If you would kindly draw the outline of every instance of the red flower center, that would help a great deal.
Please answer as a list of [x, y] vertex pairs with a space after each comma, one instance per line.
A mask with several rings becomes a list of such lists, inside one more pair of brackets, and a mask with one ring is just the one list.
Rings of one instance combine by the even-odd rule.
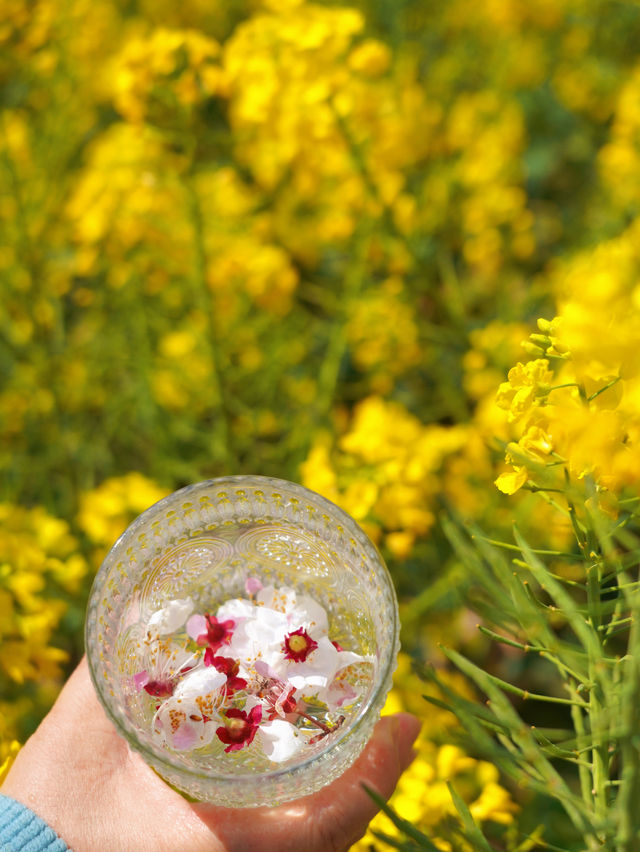
[[259, 704], [249, 712], [233, 709], [226, 710], [226, 718], [224, 727], [217, 728], [216, 733], [219, 739], [227, 745], [225, 752], [238, 750], [251, 743], [262, 719], [262, 708]]
[[247, 684], [246, 680], [238, 676], [239, 666], [239, 662], [231, 658], [227, 658], [220, 656], [216, 656], [209, 646], [205, 651], [204, 660], [205, 666], [213, 666], [218, 671], [226, 675], [227, 677], [226, 685], [227, 695], [230, 696], [236, 691], [246, 688]]
[[319, 645], [309, 635], [303, 627], [286, 635], [282, 648], [285, 658], [296, 662], [304, 662], [308, 657]]
[[225, 726], [228, 737], [232, 742], [243, 742], [246, 738], [246, 734], [250, 727], [245, 720], [229, 718], [227, 721]]
[[144, 684], [143, 689], [150, 695], [156, 697], [168, 697], [172, 695], [174, 691], [175, 685], [172, 681], [167, 679], [168, 680], [151, 680]]
[[206, 627], [206, 633], [200, 634], [197, 638], [198, 645], [208, 645], [211, 650], [215, 651], [223, 644], [229, 644], [231, 640], [236, 624], [232, 619], [220, 622], [216, 617], [205, 613]]

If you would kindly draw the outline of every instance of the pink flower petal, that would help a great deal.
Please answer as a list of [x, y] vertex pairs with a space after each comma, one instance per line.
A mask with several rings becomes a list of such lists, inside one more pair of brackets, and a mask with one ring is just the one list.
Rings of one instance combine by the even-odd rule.
[[154, 734], [161, 744], [176, 751], [186, 751], [199, 748], [209, 744], [215, 735], [215, 726], [206, 720], [197, 702], [179, 699], [174, 695], [161, 705], [155, 715], [153, 727]]
[[256, 577], [248, 577], [245, 583], [245, 589], [247, 594], [253, 595], [260, 591], [263, 587], [262, 582]]
[[187, 750], [192, 748], [196, 745], [198, 738], [198, 734], [193, 725], [183, 724], [178, 729], [173, 736], [173, 746], [178, 750]]
[[149, 676], [147, 671], [143, 670], [133, 675], [133, 682], [136, 689], [138, 691], [142, 690], [149, 681]]
[[255, 671], [262, 677], [271, 678], [269, 679], [280, 680], [278, 675], [273, 668], [264, 661], [259, 659], [255, 663]]
[[207, 633], [207, 624], [204, 615], [196, 614], [192, 614], [186, 623], [186, 627], [187, 633], [191, 639], [197, 640], [199, 636]]

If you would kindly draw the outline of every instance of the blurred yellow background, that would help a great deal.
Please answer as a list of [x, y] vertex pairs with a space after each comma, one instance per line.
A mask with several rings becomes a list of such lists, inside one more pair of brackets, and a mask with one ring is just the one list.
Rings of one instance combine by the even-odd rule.
[[[465, 576], [438, 523], [447, 506], [498, 534], [516, 518], [532, 540], [561, 548], [569, 535], [569, 521], [522, 488], [529, 469], [516, 450], [503, 462], [506, 440], [537, 460], [562, 447], [578, 477], [593, 464], [612, 494], [634, 486], [640, 471], [640, 388], [638, 381], [640, 230], [640, 6], [608, 0], [450, 0], [373, 0], [315, 3], [287, 0], [0, 0], [0, 763], [5, 771], [82, 652], [83, 611], [93, 571], [125, 525], [156, 499], [187, 483], [230, 473], [259, 473], [299, 481], [345, 507], [380, 546], [396, 581], [404, 616], [404, 654], [388, 709], [408, 707], [426, 719], [418, 759], [392, 801], [406, 819], [429, 830], [442, 850], [457, 849], [440, 829], [455, 813], [445, 782], [457, 776], [475, 818], [508, 833], [519, 809], [494, 768], [437, 739], [445, 721], [420, 698], [425, 689], [410, 671], [408, 653], [441, 665], [437, 641], [473, 649], [495, 666], [464, 603]], [[564, 317], [563, 339], [574, 354], [569, 381], [597, 388], [622, 372], [624, 381], [598, 399], [597, 428], [589, 430], [568, 395], [536, 432], [518, 433], [518, 417], [535, 403], [544, 373], [511, 374], [496, 406], [495, 395], [515, 363], [549, 353], [556, 334], [522, 348], [538, 317]], [[389, 848], [371, 835], [357, 849]], [[379, 816], [378, 829], [396, 832]]]

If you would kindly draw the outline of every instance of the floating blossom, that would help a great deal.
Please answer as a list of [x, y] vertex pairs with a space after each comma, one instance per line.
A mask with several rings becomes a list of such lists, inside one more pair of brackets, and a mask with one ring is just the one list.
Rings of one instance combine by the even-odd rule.
[[292, 724], [282, 719], [275, 719], [259, 726], [258, 733], [262, 748], [265, 754], [272, 762], [279, 763], [286, 761], [297, 753], [303, 745], [308, 743], [309, 739]]
[[240, 661], [241, 668], [250, 678], [254, 672], [255, 661], [262, 660], [273, 666], [283, 660], [282, 645], [284, 637], [290, 628], [285, 614], [264, 606], [259, 606], [247, 601], [230, 601], [218, 610], [226, 618], [230, 610], [237, 614], [240, 609], [244, 614], [236, 615], [237, 627], [225, 653]]
[[372, 662], [372, 658], [366, 657], [347, 651], [338, 651], [326, 635], [318, 640], [318, 646], [315, 652], [302, 662], [289, 664], [287, 671], [287, 680], [299, 689], [304, 689], [308, 687], [327, 687], [332, 683], [338, 671], [352, 664], [362, 662]]
[[246, 680], [238, 676], [239, 666], [239, 662], [231, 658], [213, 656], [211, 649], [207, 648], [204, 657], [204, 662], [205, 666], [212, 666], [218, 671], [226, 675], [226, 685], [227, 695], [230, 696], [235, 692], [246, 688], [247, 684]]
[[226, 717], [223, 727], [216, 728], [216, 734], [221, 741], [228, 746], [223, 750], [228, 753], [234, 751], [239, 750], [251, 744], [254, 738], [262, 717], [262, 705], [256, 705], [248, 712], [232, 708], [226, 711]]
[[189, 616], [193, 612], [194, 604], [190, 597], [183, 600], [173, 600], [165, 607], [153, 613], [148, 623], [148, 629], [152, 631], [156, 631], [159, 636], [170, 634], [175, 632], [182, 627]]
[[148, 621], [143, 656], [145, 667], [133, 676], [133, 685], [137, 691], [143, 689], [150, 695], [156, 697], [167, 697], [172, 695], [179, 680], [188, 672], [200, 663], [199, 655], [187, 650], [184, 645], [171, 642], [170, 638], [166, 639], [160, 637], [178, 630], [184, 625], [186, 619], [193, 609], [192, 599], [188, 599], [171, 601], [167, 606], [155, 612]]
[[311, 638], [305, 629], [301, 628], [286, 635], [282, 647], [283, 652], [286, 659], [296, 662], [304, 662], [311, 653], [318, 647], [318, 643]]
[[293, 589], [285, 587], [278, 589], [272, 586], [266, 586], [257, 595], [257, 601], [259, 605], [283, 613], [289, 626], [303, 627], [315, 635], [328, 633], [328, 623], [326, 611], [320, 604], [308, 595], [299, 595]]
[[267, 708], [267, 716], [269, 720], [279, 717], [283, 718], [288, 714], [294, 713], [298, 709], [295, 697], [296, 688], [280, 679], [275, 671], [263, 661], [257, 661], [255, 667], [259, 677], [256, 689], [256, 693], [263, 701]]
[[[333, 733], [345, 719], [336, 712], [356, 700], [359, 694], [351, 665], [373, 662], [373, 658], [345, 650], [338, 642], [330, 638], [326, 611], [317, 601], [288, 587], [263, 586], [257, 578], [249, 578], [244, 587], [252, 599], [233, 598], [220, 606], [215, 613], [194, 614], [191, 599], [173, 601], [153, 615], [147, 641], [153, 649], [153, 665], [134, 676], [135, 687], [162, 701], [157, 704], [153, 724], [153, 735], [167, 748], [182, 752], [211, 745], [217, 735], [226, 753], [242, 750], [257, 738], [262, 753], [275, 764], [287, 761], [301, 749]], [[172, 647], [168, 639], [160, 639], [159, 630], [181, 629], [186, 618], [187, 641]], [[164, 654], [172, 659], [171, 666], [157, 664]], [[189, 640], [194, 640], [199, 647], [194, 653]]]
[[222, 644], [229, 644], [237, 623], [231, 619], [219, 622], [218, 618], [207, 613], [204, 616], [200, 615], [195, 615], [190, 618], [187, 623], [187, 633], [192, 638], [200, 645], [208, 645], [211, 651], [216, 651]]
[[160, 705], [154, 718], [153, 729], [154, 733], [161, 743], [177, 751], [184, 751], [203, 747], [211, 742], [215, 733], [215, 725], [211, 723], [211, 719], [217, 716], [220, 705], [225, 696], [226, 675], [211, 668], [201, 668], [185, 676], [175, 690], [172, 696]]

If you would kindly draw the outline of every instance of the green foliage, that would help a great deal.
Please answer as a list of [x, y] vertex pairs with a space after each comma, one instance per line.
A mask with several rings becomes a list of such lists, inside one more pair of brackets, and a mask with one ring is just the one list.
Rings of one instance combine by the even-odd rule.
[[[449, 660], [469, 677], [488, 700], [482, 706], [458, 697], [433, 671], [428, 675], [438, 683], [448, 699], [446, 705], [458, 716], [468, 737], [467, 745], [498, 764], [518, 785], [559, 801], [588, 849], [607, 848], [627, 852], [637, 847], [639, 835], [633, 793], [638, 765], [637, 724], [638, 702], [638, 615], [640, 588], [637, 573], [640, 540], [636, 514], [631, 512], [613, 520], [593, 509], [576, 521], [576, 553], [536, 554], [516, 528], [514, 537], [522, 557], [508, 562], [498, 548], [450, 521], [446, 522], [452, 544], [473, 574], [483, 632], [494, 641], [517, 650], [518, 654], [545, 659], [556, 671], [547, 671], [547, 691], [541, 695], [500, 679], [452, 649], [444, 649]], [[568, 707], [567, 728], [545, 729], [531, 723], [530, 703], [543, 702]], [[584, 559], [582, 581], [568, 579], [562, 565]]]

